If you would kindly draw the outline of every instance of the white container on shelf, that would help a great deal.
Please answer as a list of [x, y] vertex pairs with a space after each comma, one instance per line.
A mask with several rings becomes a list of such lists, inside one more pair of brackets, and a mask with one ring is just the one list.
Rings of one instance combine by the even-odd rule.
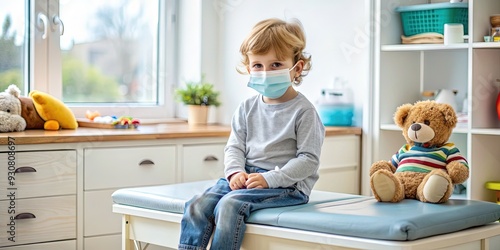
[[353, 94], [351, 89], [346, 87], [341, 88], [323, 89], [321, 98], [318, 102], [318, 109], [320, 117], [324, 125], [329, 126], [351, 126], [354, 113], [354, 109]]
[[444, 24], [444, 44], [447, 45], [461, 43], [465, 42], [464, 41], [464, 29], [463, 24], [453, 23], [448, 23]]

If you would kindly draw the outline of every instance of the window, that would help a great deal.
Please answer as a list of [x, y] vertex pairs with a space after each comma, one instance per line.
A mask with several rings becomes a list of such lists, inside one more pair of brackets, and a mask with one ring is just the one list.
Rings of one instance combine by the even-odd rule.
[[[73, 111], [77, 117], [84, 117], [86, 110], [97, 110], [103, 115], [128, 115], [141, 118], [162, 118], [173, 117], [174, 111], [171, 90], [176, 79], [174, 64], [176, 0], [109, 0], [105, 1], [93, 0], [42, 0], [22, 1], [0, 0], [0, 16], [3, 28], [0, 43], [0, 84], [7, 82], [15, 83], [23, 89], [23, 94], [27, 94], [31, 88], [47, 92], [64, 101]], [[24, 23], [31, 23], [24, 28]], [[3, 90], [7, 87], [0, 85]]]
[[0, 41], [0, 91], [5, 90], [9, 85], [14, 84], [18, 86], [23, 92], [24, 86], [26, 69], [26, 57], [27, 45], [25, 37], [25, 30], [24, 21], [26, 17], [25, 12], [26, 4], [22, 1], [16, 1], [0, 0], [0, 22], [1, 26]]

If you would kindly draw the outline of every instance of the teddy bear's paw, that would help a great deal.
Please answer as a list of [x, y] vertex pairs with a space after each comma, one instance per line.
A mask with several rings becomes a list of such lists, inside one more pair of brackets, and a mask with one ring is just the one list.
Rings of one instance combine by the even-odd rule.
[[423, 201], [433, 203], [440, 203], [446, 201], [449, 197], [450, 193], [449, 190], [450, 184], [450, 180], [440, 175], [436, 174], [429, 176], [423, 187], [422, 192], [423, 197], [420, 199]]
[[1, 116], [6, 112], [0, 112], [0, 132], [19, 132], [24, 131], [26, 127], [26, 123], [24, 119], [21, 116], [17, 115], [13, 115], [6, 117]]
[[369, 176], [373, 175], [376, 172], [380, 170], [387, 170], [393, 173], [396, 171], [396, 168], [392, 165], [390, 161], [381, 160], [381, 161], [374, 162], [370, 168], [370, 171]]
[[17, 122], [17, 125], [15, 127], [15, 131], [16, 131], [20, 132], [25, 130], [26, 126], [26, 121], [24, 119], [20, 118], [19, 118]]
[[402, 190], [401, 185], [393, 174], [386, 170], [382, 170], [374, 173], [371, 177], [371, 187], [376, 199], [383, 202], [397, 202], [402, 200]]
[[455, 184], [459, 184], [464, 182], [468, 179], [469, 175], [469, 169], [466, 164], [466, 163], [459, 161], [453, 161], [447, 164], [447, 171], [454, 185]]

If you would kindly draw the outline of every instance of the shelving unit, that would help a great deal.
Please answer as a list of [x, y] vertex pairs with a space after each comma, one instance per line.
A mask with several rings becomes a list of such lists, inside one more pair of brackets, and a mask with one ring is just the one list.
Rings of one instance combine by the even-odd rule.
[[[402, 27], [399, 13], [393, 10], [398, 6], [392, 1], [377, 0], [375, 8], [375, 35], [374, 72], [375, 80], [373, 104], [375, 112], [373, 119], [374, 136], [373, 143], [373, 160], [388, 160], [405, 142], [400, 129], [393, 123], [393, 114], [400, 105], [424, 99], [421, 95], [422, 91], [445, 89], [459, 90], [456, 96], [458, 112], [462, 112], [462, 103], [467, 99], [467, 123], [457, 125], [450, 140], [455, 143], [468, 160], [470, 165], [470, 178], [464, 184], [467, 188], [465, 193], [453, 196], [459, 198], [495, 201], [495, 194], [483, 186], [487, 181], [500, 181], [500, 123], [496, 111], [496, 101], [500, 85], [496, 80], [500, 78], [500, 43], [483, 43], [483, 36], [489, 34], [490, 27], [489, 16], [500, 13], [500, 0], [469, 0], [469, 38], [467, 43], [450, 45], [436, 44], [401, 44]], [[401, 5], [428, 4], [427, 0], [403, 0], [396, 2]]]

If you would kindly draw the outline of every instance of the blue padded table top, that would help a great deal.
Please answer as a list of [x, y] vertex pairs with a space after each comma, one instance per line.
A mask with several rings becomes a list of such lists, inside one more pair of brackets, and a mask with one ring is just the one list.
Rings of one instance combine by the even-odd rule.
[[[435, 235], [448, 233], [486, 224], [500, 219], [500, 206], [491, 202], [468, 200], [450, 200], [446, 203], [440, 204], [423, 203], [416, 200], [404, 200], [398, 203], [384, 203], [378, 202], [372, 197], [319, 191], [313, 190], [308, 204], [287, 207], [263, 209], [252, 213], [248, 219], [248, 223], [268, 225], [342, 235], [385, 240], [413, 240]], [[216, 183], [216, 180], [185, 183], [168, 185], [122, 189], [115, 191], [112, 195], [114, 203], [174, 213], [182, 213], [186, 201], [196, 194], [200, 194], [209, 187]]]

